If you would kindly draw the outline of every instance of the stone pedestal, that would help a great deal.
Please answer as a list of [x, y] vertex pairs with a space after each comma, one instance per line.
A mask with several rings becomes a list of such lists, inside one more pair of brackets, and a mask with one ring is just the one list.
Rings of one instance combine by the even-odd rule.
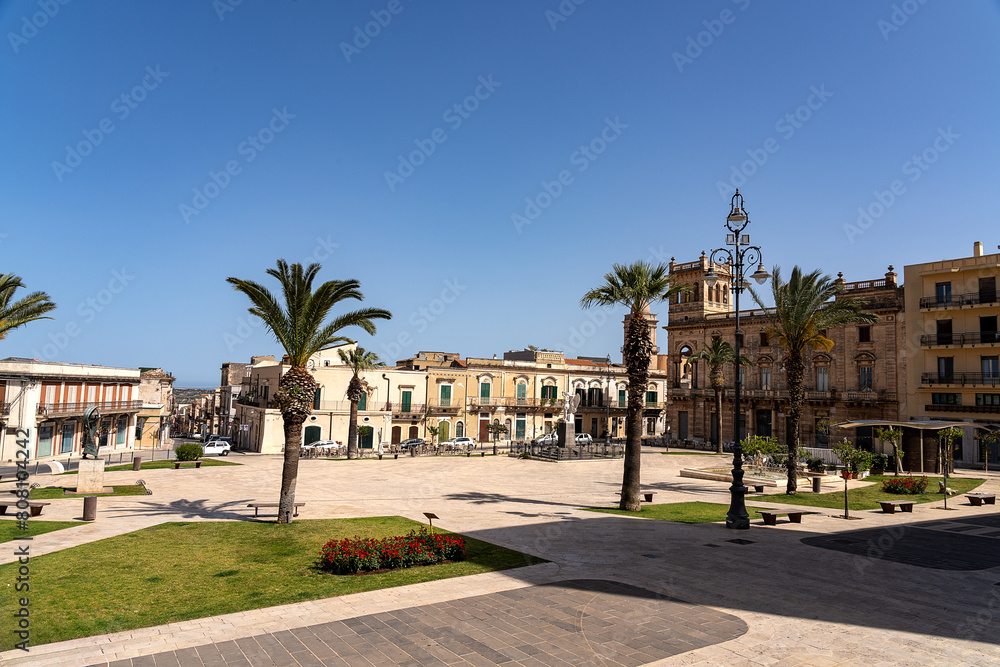
[[573, 446], [575, 443], [575, 422], [572, 418], [558, 425], [558, 442], [559, 446], [564, 447]]
[[86, 459], [80, 461], [79, 466], [77, 493], [99, 493], [104, 491], [104, 472], [105, 462], [100, 459]]

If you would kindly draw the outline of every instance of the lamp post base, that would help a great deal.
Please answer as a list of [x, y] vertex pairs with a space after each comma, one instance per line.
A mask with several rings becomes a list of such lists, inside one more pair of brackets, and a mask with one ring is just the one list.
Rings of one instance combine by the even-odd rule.
[[[731, 502], [726, 521], [726, 527], [730, 529], [743, 530], [748, 530], [750, 526], [749, 516], [745, 506], [745, 495], [748, 489], [742, 483], [738, 484], [734, 483], [730, 488], [731, 496]], [[739, 470], [739, 476], [742, 477], [742, 470]]]

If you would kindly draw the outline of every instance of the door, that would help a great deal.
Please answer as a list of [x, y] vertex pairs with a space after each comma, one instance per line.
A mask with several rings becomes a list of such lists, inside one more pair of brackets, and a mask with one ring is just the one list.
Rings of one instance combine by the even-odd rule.
[[516, 387], [516, 399], [517, 405], [526, 405], [526, 398], [527, 384], [518, 384]]
[[373, 447], [374, 428], [370, 426], [365, 426], [362, 431], [359, 427], [359, 448], [366, 449], [372, 449]]
[[936, 303], [940, 306], [951, 304], [951, 282], [944, 282], [942, 283], [937, 283], [935, 289]]
[[414, 425], [409, 427], [408, 434], [408, 439], [413, 439], [419, 437], [419, 430], [417, 426]]
[[515, 440], [525, 440], [526, 434], [526, 413], [517, 413], [515, 419]]
[[400, 444], [402, 439], [401, 436], [401, 427], [397, 425], [392, 427], [391, 432], [391, 444]]
[[488, 418], [481, 418], [479, 422], [479, 438], [478, 438], [480, 442], [489, 442], [489, 422]]
[[688, 411], [678, 411], [678, 437], [682, 442], [688, 438]]
[[451, 404], [451, 395], [452, 387], [449, 385], [441, 385], [440, 390], [440, 401], [439, 405], [445, 407], [449, 407]]
[[304, 436], [303, 445], [309, 445], [321, 439], [321, 427], [309, 425], [304, 430]]
[[52, 452], [53, 426], [43, 426], [38, 428], [38, 444], [36, 457], [38, 458], [50, 456]]
[[948, 319], [949, 320], [936, 320], [936, 332], [937, 334], [936, 341], [938, 345], [950, 345], [953, 343], [952, 320]]
[[939, 382], [950, 383], [954, 382], [954, 357], [938, 357], [938, 378]]
[[438, 424], [439, 429], [437, 438], [439, 443], [441, 443], [450, 440], [450, 422], [443, 421]]
[[410, 412], [412, 392], [408, 390], [401, 391], [401, 412], [406, 413]]
[[764, 437], [771, 437], [772, 433], [772, 415], [771, 410], [756, 410], [755, 416], [756, 420], [756, 435]]
[[982, 278], [979, 278], [979, 303], [994, 303], [997, 301], [996, 278], [994, 277], [986, 277]]
[[867, 451], [873, 451], [873, 427], [869, 426], [864, 427], [858, 427], [856, 430], [856, 444], [857, 448]]
[[60, 453], [72, 453], [74, 445], [75, 424], [64, 424], [62, 428], [60, 446]]
[[980, 318], [980, 339], [982, 343], [994, 343], [1000, 341], [997, 334], [997, 326], [998, 320], [997, 316], [985, 316]]

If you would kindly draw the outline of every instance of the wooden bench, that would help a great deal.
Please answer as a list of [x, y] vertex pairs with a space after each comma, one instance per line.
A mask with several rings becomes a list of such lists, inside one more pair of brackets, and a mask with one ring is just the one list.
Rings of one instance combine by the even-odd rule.
[[[28, 502], [31, 517], [36, 517], [42, 514], [43, 507], [51, 504], [47, 502], [31, 501]], [[6, 514], [7, 508], [12, 507], [16, 508], [17, 504], [17, 500], [13, 502], [0, 502], [0, 515]]]
[[971, 494], [966, 494], [966, 496], [970, 501], [973, 506], [981, 506], [984, 504], [996, 505], [996, 494], [978, 493], [973, 493]]
[[[259, 513], [259, 508], [278, 508], [280, 503], [272, 502], [267, 503], [251, 503], [246, 506], [251, 507], [255, 509], [255, 518], [257, 518]], [[299, 508], [305, 505], [305, 502], [294, 502], [294, 512], [293, 516], [298, 516], [298, 512]]]
[[897, 505], [901, 512], [905, 512], [912, 513], [915, 502], [913, 501], [877, 501], [884, 513], [893, 514]]
[[[174, 461], [174, 469], [180, 469], [182, 463], [193, 463], [189, 461]], [[195, 464], [194, 468], [200, 468], [203, 462], [199, 460], [198, 461], [193, 461], [194, 465]]]
[[[640, 491], [639, 495], [643, 496], [643, 500], [646, 502], [652, 502], [655, 492], [644, 491]], [[622, 496], [621, 492], [617, 492], [617, 495]]]
[[801, 517], [807, 512], [801, 511], [773, 511], [757, 510], [761, 515], [765, 525], [773, 526], [777, 525], [777, 516], [787, 515], [790, 523], [801, 523]]

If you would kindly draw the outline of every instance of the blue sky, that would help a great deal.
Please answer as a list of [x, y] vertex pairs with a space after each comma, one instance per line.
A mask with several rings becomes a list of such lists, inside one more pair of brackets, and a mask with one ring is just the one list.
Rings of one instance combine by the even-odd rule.
[[1000, 149], [1000, 2], [926, 0], [811, 3], [716, 0], [684, 3], [551, 0], [535, 2], [271, 1], [107, 2], [0, 0], [0, 252], [2, 267], [58, 303], [53, 319], [20, 329], [3, 341], [1, 354], [120, 366], [163, 366], [184, 386], [215, 386], [220, 363], [280, 351], [264, 329], [246, 324], [246, 301], [225, 282], [227, 275], [260, 280], [279, 256], [291, 261], [322, 260], [321, 279], [358, 278], [369, 304], [394, 312], [375, 337], [349, 331], [390, 362], [426, 348], [484, 357], [529, 345], [567, 350], [567, 354], [619, 357], [622, 311], [582, 312], [578, 300], [615, 262], [689, 260], [723, 243], [729, 198], [738, 183], [767, 266], [818, 268], [854, 281], [882, 276], [888, 267], [971, 254], [973, 240], [996, 248], [997, 159]]

